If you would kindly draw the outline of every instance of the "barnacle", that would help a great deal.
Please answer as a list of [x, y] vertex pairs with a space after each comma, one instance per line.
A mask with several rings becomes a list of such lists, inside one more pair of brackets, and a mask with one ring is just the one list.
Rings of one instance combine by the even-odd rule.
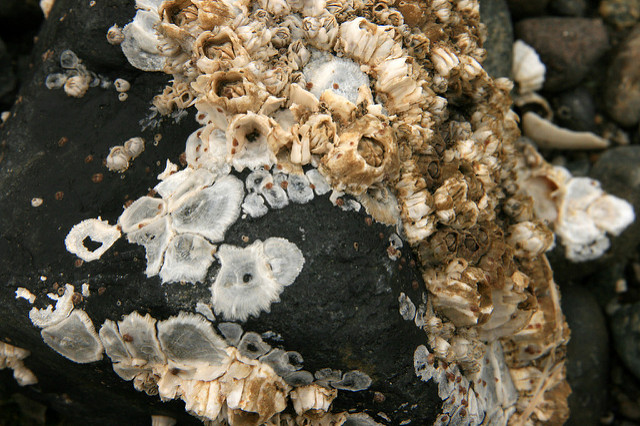
[[37, 377], [24, 364], [23, 360], [31, 354], [28, 350], [2, 342], [0, 342], [0, 370], [8, 367], [13, 370], [13, 376], [20, 386], [24, 386], [36, 384], [38, 381]]

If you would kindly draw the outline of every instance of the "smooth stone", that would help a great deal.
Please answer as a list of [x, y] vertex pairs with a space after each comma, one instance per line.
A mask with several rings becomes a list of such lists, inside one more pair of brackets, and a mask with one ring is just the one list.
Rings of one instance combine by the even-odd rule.
[[615, 348], [617, 353], [636, 378], [640, 380], [640, 302], [635, 303], [622, 306], [612, 315], [611, 322], [611, 326]]
[[482, 65], [489, 75], [495, 78], [504, 77], [512, 77], [512, 70], [513, 44], [514, 40], [510, 14], [506, 0], [480, 0], [480, 7], [481, 21], [487, 26], [487, 38], [483, 46], [487, 52], [487, 56]]
[[608, 69], [605, 91], [605, 104], [607, 111], [616, 122], [623, 126], [632, 126], [640, 122], [640, 69], [638, 65], [640, 61], [640, 23], [633, 28], [633, 29], [616, 54]]
[[515, 25], [516, 38], [521, 39], [534, 48], [547, 68], [544, 89], [553, 92], [565, 90], [578, 85], [596, 62], [609, 48], [609, 44], [606, 29], [602, 21], [598, 19], [550, 17], [524, 19]]
[[562, 309], [571, 330], [571, 338], [567, 346], [567, 376], [572, 392], [569, 397], [570, 417], [566, 425], [571, 426], [596, 426], [600, 424], [600, 418], [604, 415], [608, 398], [607, 389], [609, 362], [609, 347], [606, 320], [596, 299], [588, 290], [578, 285], [562, 286]]
[[584, 16], [587, 10], [587, 0], [551, 0], [549, 7], [551, 11], [555, 14], [563, 16], [570, 16], [577, 17]]
[[508, 0], [509, 8], [512, 14], [515, 19], [519, 19], [525, 17], [529, 17], [543, 15], [548, 4], [550, 0]]

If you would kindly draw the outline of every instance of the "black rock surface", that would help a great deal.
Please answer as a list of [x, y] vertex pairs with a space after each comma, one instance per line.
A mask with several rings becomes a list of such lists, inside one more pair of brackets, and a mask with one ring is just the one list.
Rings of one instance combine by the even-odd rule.
[[[84, 263], [65, 250], [64, 240], [71, 227], [84, 219], [100, 217], [114, 224], [127, 201], [137, 199], [158, 183], [156, 175], [163, 170], [167, 158], [178, 164], [187, 136], [198, 127], [191, 112], [179, 123], [167, 118], [156, 128], [142, 131], [140, 121], [148, 117], [151, 98], [162, 90], [170, 77], [159, 73], [142, 73], [129, 66], [119, 48], [106, 43], [105, 32], [114, 22], [123, 25], [131, 19], [135, 11], [131, 1], [102, 0], [91, 7], [88, 2], [57, 0], [35, 47], [31, 81], [23, 87], [10, 119], [2, 129], [0, 151], [0, 312], [0, 340], [32, 351], [24, 364], [36, 374], [40, 383], [19, 390], [60, 412], [70, 424], [138, 425], [148, 423], [151, 413], [177, 417], [179, 425], [200, 423], [185, 413], [182, 401], [165, 402], [138, 392], [114, 373], [109, 359], [82, 365], [68, 360], [48, 347], [27, 316], [32, 306], [15, 296], [16, 287], [25, 287], [37, 296], [35, 307], [43, 307], [51, 302], [46, 295], [70, 282], [78, 292], [83, 283], [88, 283], [92, 294], [75, 305], [86, 311], [97, 329], [105, 319], [115, 320], [134, 311], [162, 320], [181, 311], [193, 312], [197, 302], [210, 299], [210, 283], [161, 285], [158, 277], [146, 278], [144, 249], [121, 238], [99, 261]], [[245, 246], [256, 240], [283, 236], [298, 245], [307, 261], [295, 283], [286, 288], [269, 312], [242, 324], [245, 331], [274, 332], [282, 337], [270, 344], [303, 354], [305, 370], [328, 368], [364, 371], [374, 380], [369, 390], [359, 392], [341, 391], [333, 406], [335, 411], [353, 409], [366, 412], [383, 424], [396, 424], [409, 419], [414, 424], [432, 424], [441, 407], [435, 384], [420, 382], [413, 371], [413, 352], [427, 337], [412, 322], [403, 320], [398, 311], [398, 295], [404, 291], [417, 305], [422, 297], [415, 288], [424, 288], [406, 245], [401, 259], [392, 262], [387, 253], [392, 228], [366, 221], [365, 213], [343, 212], [323, 196], [303, 205], [290, 205], [256, 220], [238, 220], [227, 233], [224, 243]], [[124, 78], [131, 82], [128, 100], [120, 103], [115, 89], [90, 88], [84, 98], [68, 98], [62, 90], [48, 90], [43, 83], [48, 73], [60, 71], [58, 58], [65, 49], [72, 49], [90, 70], [112, 79]], [[138, 135], [146, 140], [146, 150], [123, 175], [109, 172], [103, 164], [110, 147]], [[42, 206], [32, 207], [31, 199], [42, 198]], [[218, 266], [214, 263], [208, 281], [215, 275]], [[377, 414], [382, 412], [390, 418], [389, 423]], [[160, 143], [152, 143], [159, 133]]]

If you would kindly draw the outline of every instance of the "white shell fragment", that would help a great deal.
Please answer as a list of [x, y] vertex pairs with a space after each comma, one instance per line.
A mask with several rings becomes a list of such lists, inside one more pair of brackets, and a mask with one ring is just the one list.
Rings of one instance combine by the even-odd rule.
[[79, 363], [87, 363], [102, 360], [103, 346], [94, 328], [91, 320], [84, 310], [74, 310], [69, 316], [57, 324], [44, 328], [41, 332], [44, 341], [54, 350], [72, 361]]
[[520, 95], [536, 91], [542, 88], [545, 78], [546, 67], [541, 61], [536, 51], [530, 46], [521, 40], [516, 40], [513, 46], [513, 61], [512, 72], [514, 81], [518, 84], [518, 88]]
[[223, 316], [226, 320], [236, 320], [245, 321], [250, 315], [257, 316], [263, 311], [269, 312], [272, 303], [279, 301], [279, 296], [286, 286], [292, 284], [302, 268], [304, 258], [296, 245], [282, 238], [270, 238], [263, 242], [258, 240], [246, 248], [242, 248], [226, 245], [220, 246], [217, 255], [220, 260], [221, 268], [211, 288], [212, 296], [212, 304], [216, 313]]
[[609, 146], [609, 141], [590, 132], [580, 132], [574, 131], [560, 127], [541, 117], [533, 112], [526, 112], [522, 118], [522, 127], [524, 135], [534, 140], [539, 148], [578, 150], [583, 149], [602, 149]]
[[31, 304], [33, 304], [36, 298], [36, 296], [27, 289], [23, 287], [18, 287], [15, 292], [16, 298], [17, 299], [22, 298], [26, 300]]
[[35, 326], [42, 328], [54, 325], [67, 318], [73, 309], [73, 303], [72, 299], [74, 292], [74, 288], [71, 284], [66, 284], [64, 293], [61, 297], [54, 293], [50, 293], [46, 296], [55, 301], [55, 309], [52, 305], [48, 305], [46, 308], [42, 309], [35, 307], [30, 310], [29, 317], [34, 325]]
[[[70, 231], [65, 239], [66, 250], [87, 262], [93, 261], [98, 259], [120, 238], [121, 234], [117, 227], [110, 225], [105, 221], [99, 219], [87, 219], [74, 226]], [[99, 247], [91, 251], [86, 247], [84, 242], [87, 238], [96, 243], [101, 243]]]
[[0, 370], [7, 368], [12, 369], [14, 378], [20, 386], [32, 385], [38, 383], [37, 377], [24, 364], [23, 360], [30, 355], [30, 351], [25, 349], [2, 342], [0, 342]]

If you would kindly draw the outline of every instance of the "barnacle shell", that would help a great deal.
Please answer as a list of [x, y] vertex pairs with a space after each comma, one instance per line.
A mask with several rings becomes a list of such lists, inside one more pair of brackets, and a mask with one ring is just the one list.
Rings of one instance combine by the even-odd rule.
[[70, 360], [80, 363], [87, 363], [97, 361], [102, 359], [103, 347], [90, 319], [84, 310], [74, 310], [68, 317], [56, 324], [44, 328], [41, 332], [44, 341], [53, 349]]
[[64, 90], [67, 95], [78, 98], [83, 97], [89, 87], [89, 81], [87, 77], [83, 75], [74, 75], [76, 76], [69, 77], [64, 84]]
[[[75, 254], [83, 260], [88, 262], [99, 259], [120, 237], [121, 233], [115, 226], [111, 226], [105, 221], [99, 219], [88, 219], [81, 222], [73, 227], [65, 239], [65, 245], [68, 251]], [[91, 251], [84, 246], [84, 240], [89, 237], [92, 241], [102, 243], [99, 247]]]
[[9, 368], [13, 370], [13, 375], [15, 379], [20, 386], [26, 386], [38, 383], [37, 377], [24, 364], [23, 360], [30, 355], [30, 351], [0, 341], [0, 369]]

